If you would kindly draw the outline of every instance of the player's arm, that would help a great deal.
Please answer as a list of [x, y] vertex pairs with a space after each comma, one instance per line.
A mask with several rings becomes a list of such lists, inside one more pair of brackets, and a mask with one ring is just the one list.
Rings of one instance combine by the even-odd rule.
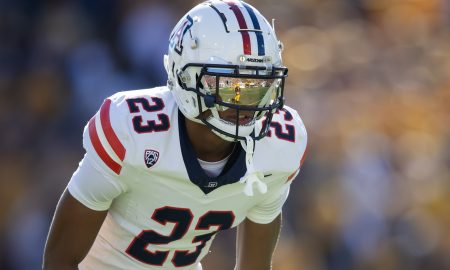
[[48, 236], [44, 254], [44, 269], [77, 269], [77, 265], [82, 261], [90, 249], [98, 233], [113, 200], [125, 192], [127, 188], [120, 176], [124, 165], [125, 149], [123, 128], [117, 124], [122, 122], [120, 117], [123, 115], [111, 99], [106, 99], [98, 112], [89, 122], [84, 131], [83, 138], [83, 145], [86, 151], [86, 155], [73, 175], [57, 206]]
[[292, 181], [297, 175], [304, 160], [307, 140], [306, 130], [297, 112], [291, 109], [287, 108], [278, 114], [276, 120], [287, 126], [289, 125], [297, 131], [289, 134], [295, 135], [295, 138], [287, 143], [290, 144], [284, 149], [288, 149], [287, 156], [292, 156], [292, 164], [290, 173], [282, 176], [275, 182], [279, 184], [272, 187], [266, 196], [267, 197], [248, 211], [246, 220], [238, 226], [237, 239], [237, 261], [235, 270], [270, 270], [272, 266], [272, 256], [274, 252], [280, 231], [281, 223], [281, 210], [289, 194], [289, 188]]
[[95, 211], [88, 208], [77, 200], [66, 190], [65, 190], [61, 197], [56, 209], [45, 247], [43, 269], [48, 270], [56, 269], [61, 270], [78, 269], [78, 265], [86, 255], [91, 247], [106, 216], [107, 211]]
[[[281, 224], [281, 209], [289, 194], [289, 185], [282, 182], [277, 187], [273, 187], [266, 195], [265, 199], [250, 209], [245, 220], [239, 225], [237, 231], [236, 266], [235, 270], [271, 270], [272, 258], [279, 235]], [[281, 180], [286, 180], [285, 176]]]
[[247, 219], [238, 226], [237, 233], [237, 261], [235, 270], [270, 270], [272, 263], [272, 257], [279, 235], [281, 223], [281, 214], [279, 214], [273, 221], [267, 224], [259, 224]]
[[[237, 252], [236, 257], [237, 261], [235, 270], [270, 270], [272, 266], [272, 258], [276, 245], [280, 231], [281, 226], [282, 208], [289, 194], [290, 186], [289, 176], [283, 176], [277, 181], [278, 185], [271, 188], [262, 201], [250, 209], [245, 220], [238, 226], [237, 233]], [[295, 173], [291, 175], [297, 175]]]
[[106, 171], [96, 167], [95, 162], [87, 153], [69, 183], [67, 188], [63, 193], [59, 202], [56, 208], [55, 214], [50, 228], [44, 253], [44, 270], [59, 269], [77, 269], [77, 265], [83, 260], [93, 243], [106, 216], [108, 210], [114, 198], [123, 193], [125, 189], [116, 178]]

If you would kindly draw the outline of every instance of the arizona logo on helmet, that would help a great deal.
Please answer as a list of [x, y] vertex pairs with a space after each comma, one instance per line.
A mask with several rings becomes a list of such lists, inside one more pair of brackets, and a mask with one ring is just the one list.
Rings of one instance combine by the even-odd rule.
[[169, 40], [170, 44], [168, 45], [172, 48], [180, 55], [182, 54], [183, 49], [182, 42], [185, 35], [188, 30], [192, 27], [193, 23], [193, 22], [192, 18], [188, 15], [187, 15], [180, 25], [180, 26], [171, 36]]

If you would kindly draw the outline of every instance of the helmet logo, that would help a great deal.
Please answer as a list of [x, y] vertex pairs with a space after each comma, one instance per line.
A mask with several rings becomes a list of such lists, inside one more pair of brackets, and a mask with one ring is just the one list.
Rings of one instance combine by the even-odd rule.
[[147, 149], [144, 153], [144, 160], [147, 167], [148, 168], [153, 167], [151, 166], [155, 165], [159, 158], [159, 152], [155, 150]]
[[170, 48], [174, 48], [174, 51], [181, 55], [183, 50], [183, 46], [182, 45], [183, 39], [188, 30], [192, 27], [193, 23], [193, 20], [188, 14], [185, 19], [181, 22], [179, 28], [175, 29], [172, 35], [169, 40], [170, 42], [169, 44]]
[[271, 62], [272, 60], [273, 59], [269, 56], [262, 57], [258, 58], [254, 57], [250, 57], [243, 55], [239, 57], [239, 61], [245, 63], [245, 62], [256, 63], [260, 63]]

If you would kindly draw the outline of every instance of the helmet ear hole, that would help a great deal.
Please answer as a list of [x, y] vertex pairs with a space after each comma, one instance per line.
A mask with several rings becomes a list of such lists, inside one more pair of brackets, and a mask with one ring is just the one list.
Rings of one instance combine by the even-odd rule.
[[188, 72], [184, 71], [179, 71], [178, 74], [179, 79], [185, 84], [189, 82], [190, 82], [191, 78]]
[[179, 75], [177, 76], [176, 77], [178, 82], [178, 86], [179, 85], [183, 87], [184, 84], [181, 79]]

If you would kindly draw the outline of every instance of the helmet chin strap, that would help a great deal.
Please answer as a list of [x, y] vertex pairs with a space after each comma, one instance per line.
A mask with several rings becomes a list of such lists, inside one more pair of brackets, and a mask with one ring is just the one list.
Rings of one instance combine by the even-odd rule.
[[[253, 157], [255, 145], [255, 139], [249, 135], [245, 137], [245, 140], [240, 140], [242, 148], [246, 151], [246, 158], [245, 156], [246, 164], [246, 174], [238, 181], [241, 183], [245, 183], [244, 192], [247, 196], [254, 196], [253, 189], [253, 185], [256, 184], [259, 192], [263, 194], [267, 192], [267, 185], [260, 180], [264, 178], [264, 174], [261, 172], [257, 172], [254, 167]], [[235, 141], [236, 139], [225, 135], [213, 129], [212, 130], [215, 134], [221, 138], [228, 141]], [[214, 120], [214, 118], [211, 119]]]
[[241, 142], [242, 147], [246, 152], [246, 166], [247, 170], [245, 175], [240, 179], [239, 183], [245, 183], [244, 192], [247, 196], [253, 196], [253, 185], [256, 183], [259, 192], [263, 194], [267, 192], [267, 185], [263, 182], [261, 180], [264, 176], [262, 172], [257, 172], [254, 167], [253, 160], [253, 156], [255, 143], [254, 139], [250, 136], [246, 136], [246, 140]]

